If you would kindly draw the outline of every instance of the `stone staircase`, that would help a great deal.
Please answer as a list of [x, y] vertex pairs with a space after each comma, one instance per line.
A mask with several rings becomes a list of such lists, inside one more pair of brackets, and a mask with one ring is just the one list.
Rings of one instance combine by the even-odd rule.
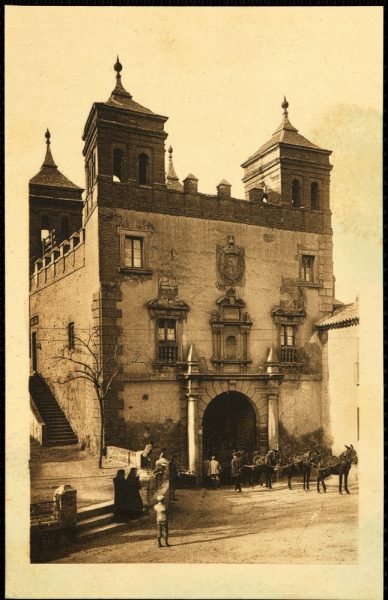
[[78, 440], [76, 435], [72, 429], [64, 413], [55, 398], [51, 390], [42, 376], [38, 372], [30, 376], [29, 385], [30, 394], [40, 414], [46, 425], [47, 434], [45, 446], [63, 446], [73, 444], [77, 444]]
[[140, 517], [131, 521], [121, 523], [113, 521], [113, 503], [109, 501], [78, 509], [77, 518], [76, 535], [77, 541], [83, 541], [103, 535], [127, 529], [132, 524], [138, 523]]

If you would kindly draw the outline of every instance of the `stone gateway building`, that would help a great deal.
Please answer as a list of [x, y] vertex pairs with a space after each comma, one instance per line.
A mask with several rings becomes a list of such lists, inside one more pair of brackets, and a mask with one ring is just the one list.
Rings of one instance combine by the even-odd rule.
[[77, 352], [77, 341], [95, 327], [100, 333], [99, 354], [110, 357], [114, 341], [119, 344], [123, 368], [114, 381], [105, 405], [105, 444], [141, 450], [151, 438], [157, 448], [165, 448], [175, 455], [179, 466], [201, 475], [203, 462], [211, 451], [228, 463], [233, 449], [266, 451], [280, 443], [283, 435], [291, 439], [330, 433], [327, 360], [315, 323], [332, 313], [334, 297], [330, 200], [330, 151], [318, 147], [299, 134], [289, 121], [287, 100], [282, 103], [283, 117], [273, 136], [243, 163], [245, 199], [234, 198], [227, 180], [219, 182], [215, 196], [198, 192], [198, 179], [190, 173], [181, 183], [174, 170], [171, 146], [165, 171], [166, 118], [138, 104], [121, 84], [121, 64], [116, 61], [116, 86], [107, 102], [94, 102], [83, 131], [86, 184], [83, 203], [80, 189], [58, 172], [49, 146], [41, 172], [30, 181], [30, 226], [32, 270], [30, 299], [32, 398], [43, 388], [55, 398], [79, 441], [92, 449], [98, 446], [99, 412], [92, 386], [82, 378], [63, 384], [70, 365], [54, 360], [67, 347]]

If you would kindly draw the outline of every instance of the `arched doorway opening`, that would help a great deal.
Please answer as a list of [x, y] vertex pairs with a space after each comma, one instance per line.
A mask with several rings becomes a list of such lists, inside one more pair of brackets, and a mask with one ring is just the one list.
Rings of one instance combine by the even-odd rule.
[[223, 468], [223, 480], [228, 480], [230, 475], [230, 465], [233, 449], [249, 454], [257, 448], [257, 432], [256, 413], [248, 397], [236, 391], [227, 391], [215, 397], [209, 404], [204, 412], [202, 425], [203, 435], [203, 465], [206, 466], [207, 462], [212, 455], [216, 456]]

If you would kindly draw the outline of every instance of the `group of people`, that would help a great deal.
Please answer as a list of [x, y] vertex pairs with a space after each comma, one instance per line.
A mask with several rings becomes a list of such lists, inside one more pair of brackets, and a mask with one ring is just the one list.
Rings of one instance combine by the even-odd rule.
[[[125, 478], [125, 469], [119, 469], [113, 480], [114, 488], [114, 519], [119, 522], [124, 522], [136, 517], [141, 516], [144, 512], [144, 505], [140, 494], [141, 484], [136, 468], [131, 468], [127, 478]], [[162, 547], [162, 539], [165, 539], [165, 546], [169, 547], [168, 538], [168, 514], [166, 500], [163, 495], [158, 495], [154, 506], [154, 510], [156, 515], [157, 539], [158, 547]], [[154, 475], [158, 473], [163, 473], [168, 467], [169, 484], [169, 500], [176, 500], [175, 494], [178, 472], [175, 464], [174, 457], [168, 459], [163, 451], [156, 461], [153, 471]], [[151, 465], [149, 459], [150, 449], [146, 447], [145, 457], [147, 466], [149, 469]]]
[[[231, 477], [234, 483], [235, 487], [235, 491], [240, 492], [242, 491], [241, 486], [241, 478], [243, 466], [243, 456], [241, 452], [233, 451], [231, 463], [230, 467]], [[217, 489], [220, 485], [222, 469], [220, 462], [217, 459], [213, 454], [208, 464], [207, 471], [207, 476], [210, 481], [212, 488]]]
[[143, 502], [140, 493], [141, 484], [138, 476], [136, 467], [131, 469], [126, 479], [125, 476], [125, 469], [118, 469], [116, 476], [113, 480], [114, 488], [114, 518], [118, 521], [125, 521], [140, 515], [143, 513]]
[[[234, 488], [237, 493], [242, 493], [241, 482], [245, 462], [249, 462], [249, 464], [256, 461], [257, 457], [252, 455], [252, 460], [241, 451], [234, 450], [232, 453], [232, 457], [230, 465], [230, 476], [234, 484]], [[213, 455], [207, 466], [206, 475], [210, 483], [212, 488], [217, 489], [220, 485], [222, 466], [215, 456]], [[264, 464], [275, 465], [280, 461], [280, 452], [276, 449], [270, 449], [264, 457], [260, 456], [263, 460]]]

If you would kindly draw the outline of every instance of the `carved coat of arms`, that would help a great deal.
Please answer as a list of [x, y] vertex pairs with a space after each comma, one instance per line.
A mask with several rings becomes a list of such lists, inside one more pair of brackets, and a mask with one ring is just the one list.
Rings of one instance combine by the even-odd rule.
[[244, 249], [235, 245], [233, 236], [229, 236], [228, 241], [228, 245], [224, 247], [217, 246], [217, 261], [219, 274], [223, 281], [228, 284], [237, 284], [242, 278], [245, 271], [245, 254]]

